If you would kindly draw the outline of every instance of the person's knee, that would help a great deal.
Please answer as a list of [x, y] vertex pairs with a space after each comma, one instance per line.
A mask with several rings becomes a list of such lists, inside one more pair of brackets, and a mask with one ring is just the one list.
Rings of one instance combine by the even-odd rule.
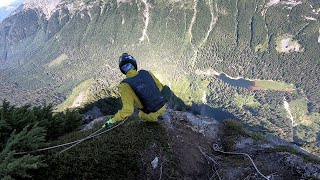
[[146, 122], [150, 121], [148, 122], [153, 122], [158, 121], [159, 116], [161, 116], [165, 113], [166, 109], [166, 106], [163, 106], [161, 109], [154, 113], [147, 114], [141, 111], [139, 112], [139, 116], [141, 120], [142, 121]]
[[152, 122], [157, 121], [157, 116], [156, 115], [152, 113], [152, 114], [139, 113], [139, 118], [140, 116], [141, 121], [146, 122]]
[[166, 106], [164, 106], [157, 112], [158, 114], [158, 116], [162, 116], [165, 112], [166, 110]]

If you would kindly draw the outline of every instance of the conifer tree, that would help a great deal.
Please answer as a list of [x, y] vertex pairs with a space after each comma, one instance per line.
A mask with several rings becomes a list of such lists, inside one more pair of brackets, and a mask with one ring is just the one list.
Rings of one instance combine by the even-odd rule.
[[0, 179], [12, 179], [16, 177], [29, 177], [27, 171], [31, 169], [36, 169], [45, 165], [41, 161], [41, 156], [37, 155], [32, 155], [28, 154], [20, 156], [14, 155], [18, 151], [30, 151], [35, 150], [44, 145], [45, 145], [45, 137], [46, 133], [44, 129], [36, 124], [30, 128], [27, 126], [20, 132], [17, 135], [15, 129], [5, 145], [4, 149], [0, 152]]
[[59, 113], [53, 114], [51, 105], [40, 107], [31, 107], [28, 105], [20, 107], [11, 106], [10, 103], [5, 100], [0, 107], [0, 179], [19, 179], [29, 177], [28, 171], [34, 169], [45, 166], [41, 161], [42, 156], [28, 153], [24, 154], [15, 154], [18, 152], [31, 152], [49, 145], [47, 142], [76, 129], [80, 124], [82, 117], [77, 111], [68, 111], [65, 113]]

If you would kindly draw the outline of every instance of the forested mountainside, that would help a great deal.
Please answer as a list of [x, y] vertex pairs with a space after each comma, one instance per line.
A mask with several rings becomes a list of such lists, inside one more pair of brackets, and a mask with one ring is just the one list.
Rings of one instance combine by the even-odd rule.
[[51, 101], [55, 105], [63, 103], [67, 97], [75, 98], [67, 100], [72, 107], [76, 99], [82, 99], [75, 105], [95, 99], [91, 97], [104, 97], [124, 78], [118, 69], [118, 57], [123, 51], [132, 54], [138, 61], [138, 67], [150, 70], [180, 98], [197, 113], [221, 119], [231, 116], [244, 122], [249, 125], [272, 132], [287, 140], [296, 142], [318, 154], [320, 122], [320, 92], [319, 88], [320, 76], [320, 25], [319, 21], [320, 2], [316, 0], [191, 0], [159, 0], [155, 1], [145, 0], [79, 0], [75, 1], [65, 0], [46, 0], [42, 1], [30, 1], [19, 8], [9, 17], [3, 20], [0, 26], [0, 97], [18, 105], [29, 103], [37, 105]]

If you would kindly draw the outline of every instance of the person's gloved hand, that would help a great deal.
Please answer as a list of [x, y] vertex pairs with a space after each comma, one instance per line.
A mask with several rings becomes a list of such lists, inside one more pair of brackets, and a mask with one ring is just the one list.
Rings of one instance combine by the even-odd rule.
[[113, 125], [113, 121], [112, 118], [110, 118], [107, 120], [106, 121], [102, 127], [103, 128], [108, 127]]

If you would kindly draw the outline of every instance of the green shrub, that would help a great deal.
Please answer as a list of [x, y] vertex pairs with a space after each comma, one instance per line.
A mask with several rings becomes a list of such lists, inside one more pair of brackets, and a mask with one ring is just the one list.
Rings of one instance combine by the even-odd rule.
[[68, 111], [65, 113], [58, 113], [53, 115], [52, 110], [52, 106], [36, 107], [25, 106], [19, 107], [11, 106], [8, 101], [3, 101], [3, 103], [0, 107], [0, 145], [1, 149], [0, 154], [0, 178], [6, 178], [6, 179], [30, 177], [28, 171], [45, 166], [42, 162], [42, 156], [26, 154], [18, 155], [14, 153], [21, 152], [26, 152], [33, 151], [48, 145], [47, 141], [54, 139], [68, 132], [75, 130], [79, 125], [82, 118], [76, 111]]
[[224, 132], [225, 134], [230, 136], [231, 135], [247, 135], [246, 131], [245, 131], [242, 123], [234, 120], [229, 120], [229, 119], [224, 121]]
[[242, 136], [246, 137], [250, 137], [257, 141], [262, 141], [266, 139], [266, 135], [260, 132], [256, 132], [245, 129], [244, 128], [242, 123], [235, 120], [232, 120], [228, 119], [224, 121], [224, 125], [223, 129], [224, 133], [222, 140], [224, 148], [227, 150], [232, 150], [234, 144], [238, 137]]
[[20, 177], [30, 177], [30, 175], [26, 172], [31, 169], [36, 169], [45, 165], [41, 161], [41, 156], [34, 156], [29, 154], [21, 156], [15, 156], [14, 154], [16, 150], [21, 151], [28, 151], [35, 150], [45, 144], [44, 142], [45, 132], [44, 128], [38, 127], [36, 123], [31, 129], [27, 126], [19, 133], [17, 135], [15, 130], [14, 130], [7, 141], [4, 148], [0, 153], [0, 178], [10, 179]]
[[222, 140], [223, 148], [227, 151], [232, 150], [235, 142], [238, 137], [241, 136], [247, 135], [244, 129], [242, 124], [240, 122], [233, 120], [228, 119], [224, 121], [223, 132], [224, 134]]

